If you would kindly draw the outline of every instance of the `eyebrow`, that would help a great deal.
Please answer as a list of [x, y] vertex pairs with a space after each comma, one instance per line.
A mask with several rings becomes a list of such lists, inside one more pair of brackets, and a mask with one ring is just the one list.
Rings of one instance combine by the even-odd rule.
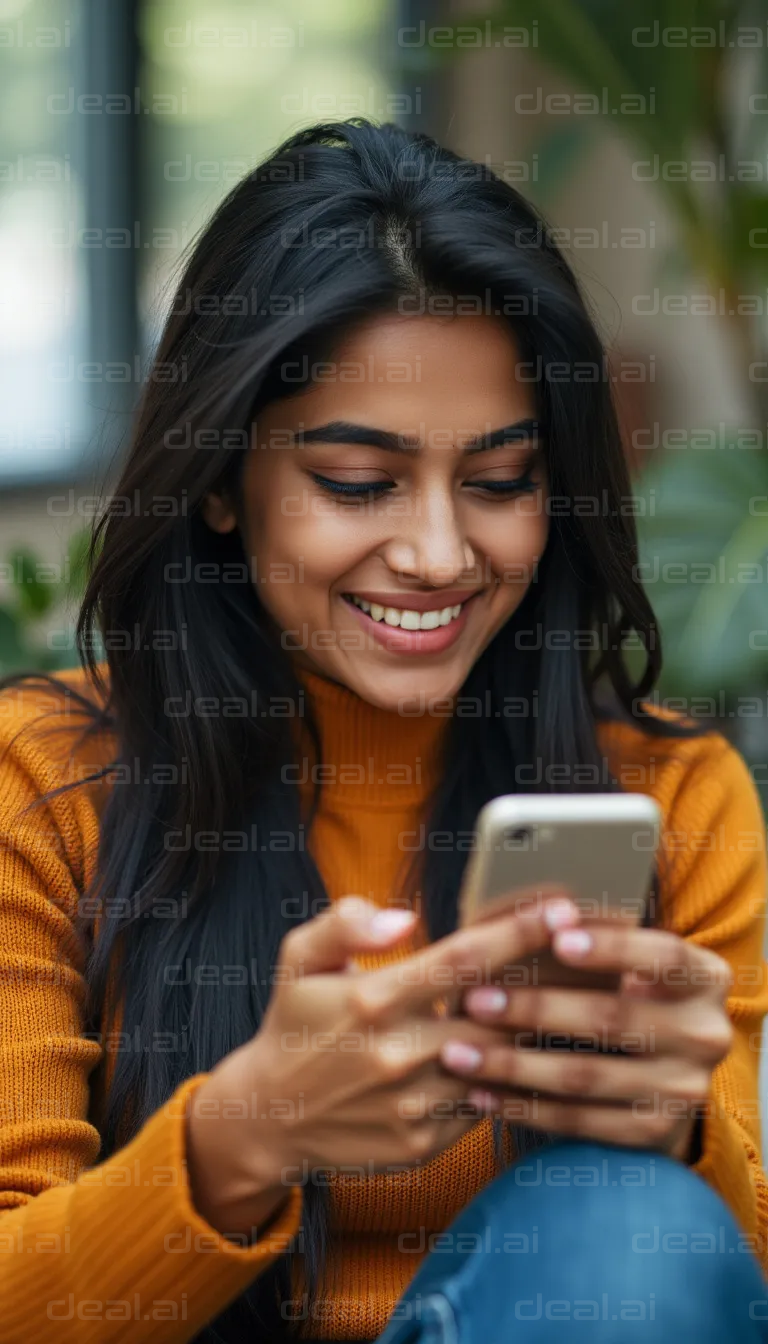
[[[313, 443], [331, 443], [364, 445], [396, 453], [413, 455], [419, 451], [422, 443], [418, 438], [376, 428], [339, 420], [309, 430], [297, 431], [294, 439], [299, 446]], [[540, 426], [538, 420], [527, 418], [493, 431], [485, 435], [472, 437], [463, 449], [463, 453], [470, 454], [480, 452], [517, 442], [538, 441]]]

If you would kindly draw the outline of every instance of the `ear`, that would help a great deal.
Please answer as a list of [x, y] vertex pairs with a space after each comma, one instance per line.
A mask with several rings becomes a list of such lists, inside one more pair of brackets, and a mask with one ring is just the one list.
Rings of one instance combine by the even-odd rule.
[[225, 534], [234, 530], [237, 524], [236, 516], [226, 491], [220, 494], [210, 492], [203, 497], [201, 505], [201, 512], [205, 522], [213, 530], [221, 534]]

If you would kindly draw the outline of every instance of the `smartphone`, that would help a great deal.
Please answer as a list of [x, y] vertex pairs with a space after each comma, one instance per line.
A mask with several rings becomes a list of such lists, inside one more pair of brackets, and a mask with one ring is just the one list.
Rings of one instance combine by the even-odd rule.
[[[654, 800], [640, 793], [568, 795], [503, 795], [483, 806], [476, 821], [476, 841], [463, 878], [459, 905], [460, 925], [466, 925], [506, 907], [521, 908], [542, 901], [553, 885], [565, 886], [580, 909], [584, 925], [620, 918], [639, 925], [645, 915], [661, 828], [661, 811]], [[620, 978], [617, 974], [590, 971], [564, 965], [546, 949], [505, 970], [505, 985], [563, 985], [617, 990]], [[526, 897], [514, 893], [526, 888]]]

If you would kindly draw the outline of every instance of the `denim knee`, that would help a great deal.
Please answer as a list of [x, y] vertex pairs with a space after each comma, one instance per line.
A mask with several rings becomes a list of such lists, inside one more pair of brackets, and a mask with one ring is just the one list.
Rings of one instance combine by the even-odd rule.
[[748, 1242], [724, 1202], [701, 1178], [677, 1161], [649, 1151], [581, 1141], [561, 1141], [524, 1157], [490, 1183], [428, 1247], [429, 1252], [402, 1301], [404, 1314], [419, 1301], [431, 1301], [431, 1311], [451, 1318], [433, 1337], [446, 1340], [555, 1339], [564, 1326], [593, 1341], [652, 1338], [659, 1344], [694, 1330], [698, 1342], [720, 1339], [768, 1340], [768, 1289]]

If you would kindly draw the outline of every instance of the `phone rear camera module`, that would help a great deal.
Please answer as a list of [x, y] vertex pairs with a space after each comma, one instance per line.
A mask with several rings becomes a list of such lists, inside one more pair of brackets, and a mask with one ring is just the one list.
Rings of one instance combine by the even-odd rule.
[[513, 849], [525, 849], [529, 848], [533, 837], [533, 829], [530, 827], [519, 827], [515, 828], [508, 828], [505, 832], [505, 847]]

